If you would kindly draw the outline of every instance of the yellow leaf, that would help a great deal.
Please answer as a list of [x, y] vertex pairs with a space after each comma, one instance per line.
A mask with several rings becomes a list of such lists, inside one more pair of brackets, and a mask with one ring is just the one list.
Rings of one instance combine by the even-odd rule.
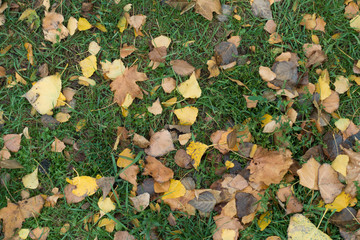
[[75, 34], [73, 33], [75, 33], [77, 28], [78, 28], [78, 22], [74, 17], [70, 17], [68, 21], [67, 28], [69, 31], [69, 33], [71, 36]]
[[191, 141], [186, 150], [187, 154], [190, 155], [191, 159], [194, 160], [193, 167], [197, 170], [198, 167], [200, 163], [202, 157], [208, 147], [207, 145], [200, 142], [197, 142]]
[[[124, 168], [130, 165], [133, 161], [134, 160], [129, 160], [135, 158], [135, 154], [132, 154], [130, 149], [129, 148], [125, 148], [119, 155], [119, 157], [117, 161], [117, 166], [123, 168]], [[127, 159], [128, 157], [129, 159]]]
[[102, 227], [105, 226], [106, 231], [109, 232], [113, 232], [114, 228], [115, 228], [116, 222], [114, 220], [106, 218], [104, 218], [100, 220], [98, 224], [98, 227]]
[[30, 232], [30, 229], [20, 229], [18, 233], [18, 236], [22, 239], [27, 239], [28, 236]]
[[272, 121], [272, 116], [268, 114], [265, 114], [262, 118], [261, 122], [261, 126], [263, 127]]
[[173, 105], [177, 102], [177, 97], [172, 97], [174, 98], [171, 98], [168, 100], [164, 102], [162, 102], [162, 105], [165, 107], [169, 107]]
[[74, 185], [77, 187], [71, 192], [75, 195], [79, 197], [84, 197], [93, 195], [97, 190], [99, 187], [96, 182], [96, 178], [94, 178], [87, 176], [78, 176], [80, 177], [76, 177], [71, 180], [71, 179], [66, 178], [66, 181], [72, 185]]
[[84, 31], [90, 29], [92, 26], [88, 21], [87, 19], [80, 17], [78, 21], [78, 30], [80, 31]]
[[67, 122], [70, 118], [71, 117], [70, 114], [61, 112], [60, 112], [55, 115], [55, 119], [61, 123]]
[[98, 44], [97, 42], [93, 41], [91, 42], [90, 43], [88, 49], [89, 53], [92, 55], [96, 55], [101, 49], [101, 48]]
[[341, 118], [339, 119], [335, 122], [335, 126], [341, 131], [342, 131], [342, 132], [346, 130], [350, 124], [350, 120], [345, 118]]
[[343, 191], [338, 195], [332, 203], [328, 204], [325, 205], [325, 208], [332, 210], [336, 210], [336, 212], [340, 212], [351, 204], [355, 203], [357, 202], [356, 198], [352, 198], [349, 194], [347, 194]]
[[125, 17], [123, 16], [121, 16], [119, 21], [117, 25], [117, 26], [119, 29], [120, 33], [124, 32], [125, 28], [126, 30], [127, 25], [127, 21]]
[[60, 74], [56, 74], [54, 75], [48, 76], [36, 82], [33, 86], [24, 96], [37, 111], [41, 114], [45, 114], [52, 110], [56, 106], [58, 97], [60, 96], [61, 88], [61, 83]]
[[312, 38], [312, 42], [315, 44], [319, 44], [319, 39], [316, 35], [312, 35], [311, 38]]
[[106, 197], [104, 200], [103, 197], [100, 197], [98, 203], [98, 205], [101, 211], [101, 215], [103, 215], [112, 211], [113, 210], [115, 210], [116, 206], [114, 202], [112, 201], [110, 197]]
[[168, 199], [177, 198], [185, 195], [186, 191], [186, 190], [182, 183], [178, 180], [170, 179], [170, 185], [168, 191], [164, 193], [164, 194], [162, 197], [163, 201], [165, 199]]
[[88, 86], [95, 86], [96, 84], [95, 80], [93, 80], [93, 79], [82, 76], [80, 76], [79, 79], [78, 83], [81, 85]]
[[236, 235], [236, 231], [232, 229], [221, 229], [222, 231], [221, 236], [222, 240], [235, 240]]
[[80, 119], [76, 125], [76, 132], [79, 132], [86, 124], [86, 119]]
[[109, 78], [113, 80], [114, 80], [119, 76], [125, 73], [125, 68], [124, 63], [119, 59], [117, 59], [112, 62], [110, 62], [107, 60], [103, 61], [105, 62], [100, 62], [104, 75]]
[[350, 22], [350, 27], [354, 28], [355, 31], [360, 32], [360, 15], [358, 15], [354, 17]]
[[326, 69], [322, 71], [318, 81], [319, 85], [319, 88], [320, 100], [324, 100], [325, 99], [331, 95], [331, 90], [329, 85], [330, 83], [330, 79], [329, 74], [327, 70], [328, 69]]
[[201, 90], [196, 78], [195, 73], [196, 72], [193, 72], [189, 79], [186, 81], [180, 84], [177, 89], [184, 98], [199, 98], [201, 95]]
[[60, 91], [60, 94], [57, 100], [57, 104], [56, 104], [55, 108], [67, 105], [65, 104], [66, 98]]
[[22, 178], [22, 182], [25, 188], [34, 189], [35, 189], [39, 186], [38, 175], [38, 168], [36, 168], [33, 172], [27, 175]]
[[96, 23], [95, 26], [97, 28], [101, 31], [103, 32], [107, 32], [107, 31], [106, 27], [102, 24], [98, 23]]
[[340, 173], [345, 177], [347, 172], [346, 171], [349, 160], [349, 156], [340, 154], [342, 155], [338, 155], [332, 163], [331, 165], [334, 170]]
[[27, 51], [27, 59], [28, 59], [30, 64], [33, 66], [34, 66], [34, 59], [32, 45], [30, 43], [26, 42], [24, 45], [24, 46]]
[[226, 168], [229, 169], [234, 167], [234, 163], [230, 161], [226, 161], [225, 164]]
[[92, 55], [90, 55], [90, 56], [79, 62], [80, 66], [82, 70], [83, 75], [87, 78], [91, 77], [93, 74], [97, 69], [97, 67], [96, 56]]
[[177, 117], [180, 121], [180, 125], [192, 125], [196, 120], [196, 118], [198, 114], [198, 109], [195, 107], [188, 107], [190, 106], [174, 110], [174, 112]]
[[134, 99], [131, 95], [132, 94], [127, 93], [124, 101], [121, 106], [123, 108], [127, 110], [132, 103]]
[[318, 229], [316, 227], [313, 223], [304, 216], [301, 214], [294, 214], [290, 219], [290, 223], [288, 229], [288, 239], [295, 240], [302, 240], [306, 239], [317, 240], [332, 240], [329, 236]]
[[268, 211], [264, 213], [259, 217], [258, 224], [259, 228], [260, 226], [260, 231], [262, 231], [271, 223], [272, 213]]

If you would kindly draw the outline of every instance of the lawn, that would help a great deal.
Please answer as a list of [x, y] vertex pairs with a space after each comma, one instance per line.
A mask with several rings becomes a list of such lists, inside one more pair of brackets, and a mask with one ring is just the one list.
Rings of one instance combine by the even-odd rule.
[[[336, 209], [326, 207], [344, 188], [346, 193], [351, 180], [339, 172], [333, 164], [333, 173], [342, 188], [329, 202], [324, 198], [325, 190], [312, 189], [303, 184], [303, 180], [298, 171], [312, 157], [322, 166], [330, 166], [339, 155], [345, 155], [351, 161], [342, 166], [349, 174], [360, 175], [351, 166], [360, 166], [360, 157], [347, 152], [344, 148], [359, 152], [360, 98], [360, 70], [356, 65], [360, 57], [359, 22], [357, 30], [345, 16], [345, 8], [351, 4], [356, 11], [356, 1], [282, 0], [271, 4], [271, 12], [281, 41], [269, 43], [270, 34], [263, 29], [268, 20], [254, 15], [250, 0], [219, 1], [232, 9], [225, 19], [220, 21], [217, 14], [210, 20], [197, 12], [196, 6], [183, 12], [167, 3], [176, 1], [125, 0], [61, 1], [50, 0], [50, 10], [63, 15], [65, 28], [70, 18], [85, 18], [93, 27], [75, 33], [53, 43], [45, 40], [42, 21], [45, 17], [46, 1], [21, 1], [7, 0], [8, 7], [2, 12], [6, 22], [0, 26], [0, 148], [6, 145], [6, 134], [22, 134], [27, 127], [29, 136], [21, 135], [20, 151], [11, 151], [11, 158], [23, 166], [15, 170], [0, 164], [0, 209], [27, 198], [41, 195], [46, 202], [40, 214], [32, 214], [13, 230], [16, 236], [20, 229], [50, 228], [48, 239], [114, 239], [115, 232], [126, 231], [138, 239], [289, 239], [288, 230], [290, 220], [295, 213], [303, 214], [322, 232], [334, 239], [358, 239], [360, 234], [345, 238], [344, 233], [359, 229], [360, 204], [356, 202], [356, 196], [351, 197], [354, 203], [347, 203], [342, 212], [350, 211], [349, 204], [357, 217], [351, 216], [349, 222], [343, 219], [335, 221]], [[149, 166], [149, 155], [154, 155], [161, 163], [159, 168], [166, 167], [173, 170], [173, 180], [193, 179], [195, 190], [186, 190], [199, 197], [199, 189], [211, 189], [212, 193], [231, 194], [228, 200], [217, 201], [207, 213], [196, 210], [196, 214], [172, 206], [163, 197], [165, 191], [155, 193], [148, 189], [148, 180], [156, 178], [155, 174], [142, 174]], [[69, 203], [64, 195], [52, 206], [47, 206], [46, 201], [56, 187], [62, 195], [69, 181], [78, 176], [88, 176], [93, 178], [115, 177], [109, 196], [115, 207], [99, 219], [99, 198], [103, 196], [103, 190], [98, 190], [76, 203]], [[61, 74], [61, 92], [68, 87], [76, 91], [73, 100], [53, 109], [53, 115], [39, 114], [24, 96], [43, 76]], [[116, 80], [110, 78], [101, 62], [121, 60], [126, 68], [136, 67], [138, 72], [146, 74], [147, 80], [136, 82], [143, 93], [143, 99], [135, 98], [128, 108], [114, 101], [114, 92], [110, 85]], [[279, 76], [283, 71], [276, 72], [277, 56], [287, 52], [294, 53], [299, 58], [292, 62], [297, 70], [295, 82], [291, 89], [299, 91], [299, 96], [293, 97], [285, 96], [269, 86], [277, 80], [266, 81], [259, 71], [259, 67], [268, 67]], [[227, 204], [246, 188], [225, 188], [222, 181], [240, 175], [256, 201], [243, 210], [247, 213], [238, 218], [240, 206], [236, 206], [230, 219], [240, 224], [238, 228], [222, 227], [216, 224], [216, 216], [220, 215]], [[177, 87], [190, 78], [190, 73], [183, 77], [171, 64], [171, 60], [184, 60], [195, 68], [196, 80], [201, 90], [201, 96], [188, 98], [176, 89], [167, 94], [161, 86], [164, 78], [174, 78]], [[141, 147], [133, 140], [135, 133], [147, 139], [166, 128], [173, 139], [174, 148], [162, 154], [149, 154], [147, 147]], [[291, 154], [289, 167], [283, 169], [279, 180], [266, 181], [267, 171], [272, 171], [271, 160], [262, 171], [257, 168], [256, 157], [262, 154], [262, 160], [273, 154], [283, 160], [286, 148]], [[180, 144], [177, 137], [186, 132], [170, 126], [180, 124], [175, 110], [191, 106], [198, 110], [196, 120], [190, 127], [191, 136], [187, 144]], [[97, 70], [90, 77], [97, 84], [86, 86], [78, 79], [85, 74], [79, 63], [90, 55], [88, 45], [95, 41], [101, 48], [96, 57]], [[182, 167], [174, 160], [179, 149], [189, 149], [191, 141], [208, 145], [197, 166], [193, 155], [187, 151], [193, 161], [189, 168]], [[162, 35], [172, 39], [163, 60], [155, 70], [150, 65], [149, 52], [154, 51], [152, 40]], [[233, 67], [221, 70], [217, 76], [209, 77], [208, 61], [218, 54], [236, 59]], [[138, 35], [130, 23], [119, 30], [120, 22], [128, 16], [144, 15], [147, 19], [141, 28], [142, 37]], [[325, 22], [324, 30], [311, 29], [301, 24], [305, 14], [313, 14]], [[327, 58], [307, 66], [310, 59], [303, 48], [306, 43], [322, 46], [316, 53]], [[215, 48], [232, 37], [240, 37], [241, 41], [236, 47], [237, 54], [227, 54]], [[150, 192], [150, 205], [143, 210], [136, 209], [131, 198], [144, 192]], [[325, 88], [339, 96], [338, 107], [329, 113], [325, 106]], [[138, 166], [137, 189], [120, 175], [131, 166]], [[152, 114], [149, 109], [158, 98], [162, 103], [174, 97], [178, 98], [172, 106], [163, 106], [160, 114]], [[24, 186], [23, 177], [37, 170], [39, 185], [32, 189]], [[136, 47], [136, 51], [121, 59], [119, 51], [125, 44]], [[119, 167], [119, 155], [130, 148], [132, 154], [121, 159], [132, 162], [124, 168]], [[0, 238], [7, 238], [4, 212], [0, 211]], [[219, 151], [219, 141], [213, 142], [213, 135], [220, 130], [226, 151]], [[295, 199], [302, 206], [301, 210], [288, 213], [290, 199]], [[65, 143], [65, 149], [58, 152], [51, 150], [55, 138]], [[60, 112], [69, 114], [70, 119], [60, 123], [53, 118]], [[284, 202], [279, 197], [279, 190], [289, 186], [291, 190]], [[270, 213], [271, 219], [263, 230], [259, 217]], [[34, 10], [36, 14], [21, 20], [22, 14], [29, 9]], [[343, 75], [345, 84], [339, 86], [333, 83]], [[289, 89], [289, 82], [283, 81], [278, 89]], [[129, 137], [125, 139], [118, 128], [127, 130]], [[0, 155], [0, 162], [6, 160], [5, 149]], [[330, 82], [321, 85], [322, 78], [326, 82], [326, 68]], [[255, 107], [251, 107], [244, 96], [249, 96]], [[33, 58], [29, 57], [28, 44], [32, 46]], [[274, 125], [272, 130], [265, 131], [268, 124]], [[335, 136], [341, 137], [341, 144], [334, 140]], [[45, 64], [49, 73], [43, 75]], [[293, 119], [289, 109], [297, 114]], [[161, 150], [161, 146], [154, 144], [154, 148]], [[189, 198], [183, 204], [189, 207]], [[307, 89], [300, 93], [300, 86]], [[172, 215], [177, 223], [171, 221]]]

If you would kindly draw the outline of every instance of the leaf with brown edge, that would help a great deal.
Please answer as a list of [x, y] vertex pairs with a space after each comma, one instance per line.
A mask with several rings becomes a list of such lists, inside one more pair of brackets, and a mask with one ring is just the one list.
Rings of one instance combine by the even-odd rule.
[[71, 192], [77, 187], [74, 185], [69, 184], [65, 186], [64, 191], [65, 197], [68, 204], [81, 202], [81, 201], [85, 199], [85, 196], [80, 196], [82, 197], [77, 196]]
[[349, 157], [349, 162], [347, 168], [346, 182], [347, 184], [345, 188], [345, 193], [349, 193], [352, 197], [356, 197], [356, 193], [357, 189], [355, 184], [356, 180], [360, 185], [360, 154], [359, 152], [355, 152], [350, 149], [348, 149], [344, 148], [343, 150]]
[[133, 45], [129, 46], [126, 44], [125, 43], [122, 47], [121, 49], [120, 47], [120, 56], [121, 58], [125, 58], [130, 55], [135, 51], [138, 49], [134, 46]]
[[187, 76], [194, 72], [195, 70], [195, 68], [187, 62], [183, 60], [173, 60], [169, 62], [171, 64], [174, 71], [176, 73], [181, 76]]
[[137, 69], [137, 65], [136, 65], [129, 68], [126, 68], [123, 74], [117, 77], [110, 85], [112, 91], [114, 91], [114, 102], [117, 102], [120, 107], [124, 102], [125, 98], [127, 94], [130, 94], [132, 98], [137, 98], [141, 99], [143, 98], [143, 94], [141, 88], [135, 83], [140, 81], [144, 81], [148, 79], [145, 73], [138, 72]]
[[287, 172], [293, 162], [292, 157], [291, 159], [292, 154], [289, 149], [277, 151], [270, 151], [261, 147], [258, 147], [252, 160], [247, 168], [250, 170], [250, 175], [249, 180], [256, 183], [264, 183], [265, 185], [269, 185], [273, 183], [276, 184], [280, 183], [284, 176]]
[[166, 182], [173, 178], [174, 174], [173, 170], [167, 167], [155, 158], [151, 156], [147, 156], [146, 159], [146, 163], [145, 168], [142, 174], [143, 175], [149, 175], [153, 177], [155, 181], [159, 182], [161, 183]]
[[149, 146], [150, 142], [144, 137], [140, 135], [135, 133], [133, 139], [133, 144], [141, 148], [147, 148]]
[[336, 197], [341, 193], [344, 187], [342, 183], [339, 181], [338, 177], [338, 173], [332, 168], [330, 164], [322, 164], [319, 169], [319, 176], [318, 183], [321, 196], [323, 199], [325, 203], [329, 203], [333, 202]]
[[218, 14], [222, 13], [221, 12], [221, 4], [219, 0], [197, 0], [195, 6], [195, 11], [200, 14], [207, 19], [211, 21], [213, 17], [213, 12], [215, 12]]

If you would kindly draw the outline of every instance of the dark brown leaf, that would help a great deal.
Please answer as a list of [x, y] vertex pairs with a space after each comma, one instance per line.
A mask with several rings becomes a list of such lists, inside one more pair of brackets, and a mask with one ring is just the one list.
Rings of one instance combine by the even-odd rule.
[[238, 56], [238, 51], [235, 45], [232, 43], [225, 41], [223, 42], [222, 42], [215, 47], [215, 56], [216, 62], [219, 66], [226, 65], [232, 63], [236, 61]]
[[256, 210], [257, 206], [256, 204], [257, 200], [253, 195], [249, 193], [239, 192], [235, 194], [236, 202], [237, 215], [239, 219], [252, 213]]
[[213, 210], [216, 203], [216, 200], [214, 196], [211, 192], [207, 191], [200, 194], [199, 195], [197, 199], [196, 197], [188, 202], [191, 205], [200, 211], [204, 213], [207, 213], [212, 211]]

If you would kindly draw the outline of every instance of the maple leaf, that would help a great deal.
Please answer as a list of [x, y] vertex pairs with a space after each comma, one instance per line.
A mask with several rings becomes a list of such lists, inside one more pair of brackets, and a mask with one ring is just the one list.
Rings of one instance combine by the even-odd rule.
[[148, 79], [145, 73], [138, 72], [137, 69], [137, 65], [136, 65], [129, 68], [126, 68], [123, 74], [117, 77], [110, 85], [112, 91], [114, 91], [114, 102], [117, 102], [120, 107], [123, 104], [127, 94], [130, 94], [132, 98], [137, 98], [141, 99], [143, 98], [143, 94], [141, 88], [135, 83], [139, 81], [144, 81]]

